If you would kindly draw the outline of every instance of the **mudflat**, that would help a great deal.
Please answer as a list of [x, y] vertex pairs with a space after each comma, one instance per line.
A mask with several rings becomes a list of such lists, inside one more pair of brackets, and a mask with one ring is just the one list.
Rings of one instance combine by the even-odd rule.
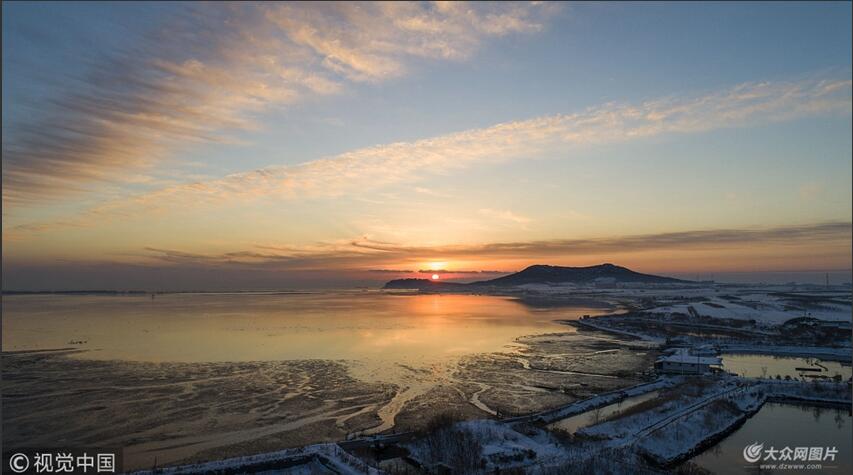
[[[345, 307], [344, 296], [254, 296], [243, 310], [234, 310], [250, 296], [178, 297], [169, 305], [157, 304], [140, 315], [146, 303], [135, 296], [123, 311], [121, 302], [88, 299], [54, 315], [29, 315], [31, 328], [46, 327], [48, 341], [60, 341], [49, 321], [56, 318], [59, 328], [95, 328], [66, 336], [69, 341], [84, 341], [54, 352], [37, 343], [30, 349], [17, 348], [3, 354], [3, 432], [5, 441], [25, 448], [51, 445], [123, 447], [126, 470], [256, 453], [318, 442], [342, 440], [352, 435], [420, 429], [437, 413], [452, 411], [470, 418], [498, 417], [533, 412], [635, 383], [654, 357], [638, 344], [599, 333], [587, 332], [553, 322], [605, 309], [567, 307], [536, 309], [502, 297], [470, 296], [370, 296]], [[174, 335], [185, 327], [188, 318], [214, 340], [233, 334], [240, 345], [251, 340], [265, 349], [228, 353], [235, 361], [150, 361], [121, 354], [121, 348], [98, 347], [99, 333], [119, 319], [136, 322], [119, 330], [129, 335], [135, 331], [152, 346], [158, 341], [152, 330], [161, 333], [163, 355], [178, 353]], [[321, 346], [308, 351], [287, 348], [288, 327]], [[344, 328], [351, 329], [351, 336], [328, 348], [321, 347], [328, 335]], [[25, 328], [27, 315], [18, 305], [10, 326], [20, 333]], [[198, 355], [192, 347], [210, 343], [186, 338], [187, 354]], [[373, 326], [373, 336], [361, 335], [359, 328]], [[243, 360], [257, 355], [256, 351], [266, 352], [266, 359]], [[195, 314], [191, 308], [201, 300], [203, 310]], [[157, 347], [144, 350], [156, 356]]]

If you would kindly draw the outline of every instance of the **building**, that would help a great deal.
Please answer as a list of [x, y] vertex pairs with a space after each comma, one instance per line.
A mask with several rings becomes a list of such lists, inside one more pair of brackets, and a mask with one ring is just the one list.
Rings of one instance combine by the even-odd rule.
[[655, 363], [655, 368], [659, 373], [680, 374], [702, 374], [722, 370], [722, 360], [718, 357], [714, 356], [710, 356], [705, 352], [693, 352], [688, 348], [676, 348], [669, 353], [658, 358]]
[[850, 330], [853, 326], [851, 320], [843, 320], [841, 321], [823, 321], [819, 324], [824, 327], [835, 328], [845, 330]]

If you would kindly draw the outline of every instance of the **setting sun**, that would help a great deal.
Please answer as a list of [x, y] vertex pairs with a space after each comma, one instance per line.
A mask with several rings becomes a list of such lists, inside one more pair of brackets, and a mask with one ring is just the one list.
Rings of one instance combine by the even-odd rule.
[[431, 280], [436, 280], [440, 279], [440, 275], [437, 274], [433, 274], [431, 278], [433, 279]]

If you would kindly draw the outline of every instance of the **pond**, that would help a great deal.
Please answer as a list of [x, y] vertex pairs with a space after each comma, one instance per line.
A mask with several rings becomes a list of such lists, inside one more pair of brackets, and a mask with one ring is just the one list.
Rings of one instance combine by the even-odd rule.
[[592, 410], [563, 419], [548, 425], [548, 429], [557, 429], [565, 431], [569, 433], [573, 433], [581, 429], [595, 424], [604, 420], [612, 415], [646, 401], [657, 398], [659, 391], [650, 391], [652, 392], [626, 398], [619, 402], [604, 406], [596, 410]]
[[843, 380], [848, 380], [852, 374], [850, 365], [834, 361], [826, 361], [813, 358], [791, 357], [783, 357], [771, 355], [731, 354], [722, 354], [723, 367], [728, 371], [745, 377], [774, 378], [778, 375], [782, 378], [789, 376], [796, 379], [832, 378], [836, 375], [840, 375]]
[[[693, 458], [691, 462], [714, 473], [738, 474], [757, 474], [761, 465], [766, 465], [760, 473], [850, 473], [853, 468], [853, 433], [851, 429], [851, 416], [848, 410], [823, 408], [774, 403], [768, 403], [742, 426], [719, 443]], [[786, 446], [791, 449], [819, 447], [825, 455], [827, 449], [837, 449], [834, 459], [797, 461], [764, 460], [768, 449], [783, 450]], [[751, 464], [744, 459], [744, 448], [754, 444], [762, 445], [759, 461]], [[779, 463], [792, 464], [821, 464], [821, 468], [782, 469], [766, 466]]]

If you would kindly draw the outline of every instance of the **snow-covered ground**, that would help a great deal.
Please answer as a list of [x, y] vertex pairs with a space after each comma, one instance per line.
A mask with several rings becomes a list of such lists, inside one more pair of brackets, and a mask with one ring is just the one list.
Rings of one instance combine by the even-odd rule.
[[189, 465], [170, 467], [155, 470], [133, 472], [137, 475], [150, 475], [159, 474], [166, 475], [214, 473], [218, 472], [248, 470], [264, 472], [294, 474], [309, 473], [314, 474], [322, 471], [344, 475], [378, 475], [383, 473], [368, 465], [360, 459], [343, 450], [335, 443], [310, 445], [303, 447], [243, 457], [238, 457], [211, 462]]
[[667, 465], [690, 454], [707, 442], [715, 440], [729, 431], [737, 424], [750, 416], [760, 408], [764, 401], [764, 396], [756, 387], [719, 398], [680, 417], [660, 425], [637, 442], [637, 448], [659, 465]]
[[[549, 467], [559, 467], [569, 463], [578, 466], [594, 460], [595, 464], [608, 463], [603, 454], [620, 453], [619, 460], [628, 467], [641, 467], [640, 455], [661, 465], [666, 465], [685, 458], [722, 437], [759, 410], [767, 400], [844, 404], [851, 403], [846, 385], [827, 382], [812, 383], [756, 380], [723, 376], [712, 378], [686, 381], [682, 378], [666, 379], [628, 389], [627, 393], [642, 393], [655, 388], [670, 388], [671, 393], [649, 408], [630, 410], [624, 415], [617, 414], [601, 423], [578, 430], [578, 439], [560, 440], [548, 432], [525, 423], [505, 421], [472, 421], [456, 423], [452, 430], [467, 433], [467, 440], [477, 440], [475, 457], [480, 460], [477, 473], [489, 473], [497, 468], [506, 469], [523, 466], [528, 473], [548, 473]], [[409, 445], [413, 457], [430, 465], [438, 462], [427, 441], [422, 439]], [[610, 395], [602, 395], [565, 407], [566, 415], [575, 414], [579, 409], [589, 411], [609, 400]], [[671, 388], [677, 382], [685, 383]]]
[[462, 472], [491, 473], [497, 468], [502, 469], [527, 466], [534, 464], [552, 464], [564, 459], [566, 453], [563, 446], [546, 431], [531, 427], [529, 431], [516, 430], [512, 425], [492, 420], [474, 420], [461, 422], [439, 429], [428, 435], [406, 445], [412, 459], [427, 467], [437, 467], [440, 463], [454, 468]]
[[713, 401], [683, 416], [660, 424], [646, 434], [642, 434], [637, 446], [640, 451], [659, 465], [668, 465], [677, 460], [682, 460], [704, 446], [715, 441], [737, 427], [737, 425], [757, 412], [767, 400], [825, 404], [829, 403], [850, 406], [851, 400], [847, 385], [828, 382], [807, 383], [794, 381], [766, 381], [746, 386]]
[[785, 300], [763, 295], [761, 299], [736, 301], [731, 301], [718, 297], [712, 297], [703, 302], [673, 304], [654, 308], [648, 311], [655, 313], [681, 313], [689, 316], [689, 307], [693, 307], [700, 315], [718, 318], [729, 318], [745, 320], [756, 320], [757, 322], [779, 324], [783, 323], [791, 319], [807, 315], [817, 319], [829, 321], [851, 321], [851, 309], [850, 305], [834, 304], [823, 304], [821, 308], [805, 309], [793, 308]]
[[762, 381], [760, 388], [767, 397], [776, 399], [818, 403], [838, 403], [850, 406], [851, 402], [851, 393], [848, 385], [844, 383], [837, 383], [826, 381], [801, 382], [801, 381], [774, 381]]
[[602, 439], [622, 443], [632, 443], [644, 433], [653, 429], [664, 421], [676, 418], [688, 413], [725, 395], [742, 392], [744, 385], [735, 378], [721, 378], [712, 384], [701, 386], [682, 387], [683, 390], [658, 405], [653, 409], [628, 415], [624, 417], [615, 417], [606, 422], [579, 430], [578, 434], [585, 437], [596, 439]]
[[652, 382], [602, 394], [553, 410], [548, 411], [519, 419], [541, 420], [546, 423], [549, 423], [617, 402], [625, 398], [636, 396], [661, 389], [671, 387], [683, 381], [683, 378], [675, 376], [673, 377], [663, 377]]
[[627, 304], [634, 303], [654, 313], [680, 313], [688, 315], [691, 306], [702, 316], [748, 320], [755, 320], [760, 323], [779, 324], [796, 317], [808, 316], [827, 321], [851, 321], [851, 291], [849, 287], [836, 286], [827, 288], [818, 286], [754, 284], [744, 285], [699, 283], [693, 284], [645, 285], [640, 284], [605, 287], [571, 285], [526, 284], [515, 288], [519, 291], [553, 298], [567, 296], [595, 298], [605, 301]]
[[475, 435], [482, 445], [483, 450], [482, 454], [488, 460], [492, 466], [499, 466], [507, 460], [511, 460], [515, 458], [528, 459], [535, 459], [539, 463], [549, 463], [563, 456], [564, 451], [556, 441], [547, 436], [545, 432], [533, 432], [529, 434], [523, 434], [513, 429], [508, 425], [489, 420], [462, 422], [461, 427], [471, 431]]
[[665, 343], [665, 339], [638, 332], [635, 332], [614, 328], [610, 326], [597, 324], [595, 319], [590, 319], [583, 319], [575, 321], [576, 324], [596, 330], [602, 331], [632, 338], [636, 338], [645, 342], [652, 346], [657, 346]]
[[755, 320], [760, 323], [781, 324], [790, 319], [805, 316], [828, 321], [851, 321], [851, 293], [849, 289], [835, 289], [830, 291], [822, 289], [792, 289], [776, 286], [744, 286], [740, 287], [718, 286], [709, 286], [703, 289], [694, 289], [679, 296], [656, 291], [633, 296], [654, 300], [658, 305], [649, 311], [657, 313], [675, 313], [690, 314], [689, 307], [693, 307], [699, 315], [717, 318], [728, 318], [748, 320]]

